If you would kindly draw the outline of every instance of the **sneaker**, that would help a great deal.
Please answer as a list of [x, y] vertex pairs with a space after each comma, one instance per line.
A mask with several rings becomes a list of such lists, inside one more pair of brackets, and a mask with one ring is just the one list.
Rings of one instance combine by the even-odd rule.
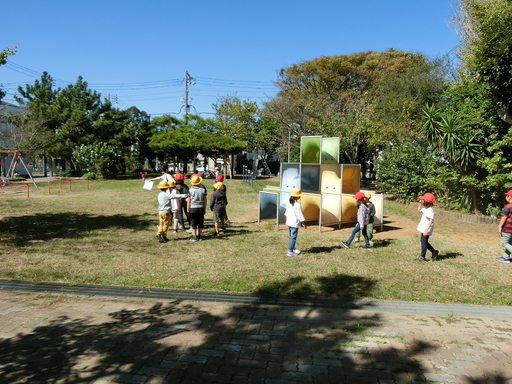
[[179, 228], [180, 229], [184, 229], [183, 225], [179, 225], [178, 229]]
[[173, 234], [176, 234], [177, 232], [177, 230], [175, 230], [174, 229]]
[[199, 241], [198, 240], [196, 236], [192, 236], [190, 240], [190, 241], [195, 242]]
[[422, 257], [417, 257], [419, 258], [414, 259], [414, 261], [422, 262], [426, 262], [427, 261], [426, 259]]
[[350, 248], [350, 245], [347, 243], [343, 241], [340, 241], [340, 242], [342, 245], [343, 246], [346, 248]]
[[214, 235], [214, 237], [219, 238], [220, 238], [220, 233], [219, 232], [215, 232]]
[[287, 251], [286, 256], [288, 257], [292, 257], [298, 255], [296, 254], [292, 251]]
[[442, 253], [438, 250], [435, 250], [432, 254], [432, 260], [436, 260], [441, 254]]
[[353, 241], [354, 243], [359, 242], [360, 242], [360, 239], [356, 238], [354, 238]]
[[190, 227], [186, 232], [190, 234], [192, 233], [192, 229]]
[[295, 255], [298, 255], [302, 252], [300, 250], [296, 249], [294, 249], [293, 252]]
[[202, 235], [197, 235], [197, 241], [201, 241], [202, 239]]
[[163, 237], [164, 242], [169, 242], [170, 241], [167, 237]]
[[500, 257], [499, 257], [495, 259], [497, 260], [495, 261], [498, 261], [506, 263], [511, 263], [511, 262], [510, 258]]
[[164, 243], [165, 242], [163, 237], [159, 234], [157, 235], [156, 236], [156, 237], [160, 243]]
[[369, 241], [370, 246], [373, 247], [374, 244], [373, 241]]

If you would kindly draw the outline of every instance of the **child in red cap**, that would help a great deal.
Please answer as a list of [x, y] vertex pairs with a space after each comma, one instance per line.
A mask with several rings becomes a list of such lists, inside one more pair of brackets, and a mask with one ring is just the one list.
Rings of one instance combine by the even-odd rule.
[[351, 233], [349, 239], [345, 242], [341, 240], [341, 244], [346, 248], [349, 248], [354, 238], [359, 231], [361, 231], [363, 235], [365, 241], [365, 245], [360, 248], [370, 249], [371, 247], [367, 233], [367, 229], [366, 227], [369, 222], [369, 210], [366, 202], [364, 193], [358, 192], [353, 196], [357, 201], [358, 210], [357, 213], [357, 223]]
[[423, 196], [419, 196], [420, 202], [419, 200], [418, 212], [422, 212], [422, 216], [418, 225], [417, 229], [421, 234], [420, 241], [421, 239], [421, 253], [419, 257], [414, 261], [423, 262], [427, 261], [425, 256], [427, 249], [432, 253], [432, 260], [436, 259], [440, 255], [440, 251], [436, 250], [429, 242], [429, 237], [432, 235], [434, 227], [434, 214], [433, 205], [435, 201], [435, 196], [431, 193], [426, 192]]
[[512, 194], [512, 190], [505, 193], [505, 197], [507, 204], [503, 207], [502, 211], [501, 218], [499, 225], [498, 230], [501, 234], [501, 243], [505, 250], [502, 256], [495, 259], [498, 261], [507, 263], [511, 263], [510, 256], [512, 252]]

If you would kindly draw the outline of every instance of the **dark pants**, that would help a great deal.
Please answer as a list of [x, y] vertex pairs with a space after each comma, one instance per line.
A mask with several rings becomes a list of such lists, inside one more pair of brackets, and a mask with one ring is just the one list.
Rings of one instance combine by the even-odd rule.
[[205, 212], [204, 208], [192, 208], [194, 209], [190, 209], [190, 216], [189, 214], [191, 228], [196, 229], [203, 229], [204, 227], [204, 218]]
[[183, 215], [185, 214], [189, 225], [190, 227], [190, 220], [189, 216], [187, 212], [187, 204], [185, 199], [182, 199], [181, 204], [181, 209], [178, 214], [178, 221], [179, 223], [183, 228], [184, 226], [185, 228]]
[[422, 233], [420, 238], [421, 244], [421, 258], [425, 258], [427, 249], [431, 252], [434, 252], [435, 250], [428, 240], [429, 240], [429, 236], [424, 236]]

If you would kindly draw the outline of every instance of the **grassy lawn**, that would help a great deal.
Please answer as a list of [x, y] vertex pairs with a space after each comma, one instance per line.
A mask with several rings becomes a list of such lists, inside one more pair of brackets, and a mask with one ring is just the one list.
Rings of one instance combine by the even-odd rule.
[[[342, 248], [339, 241], [348, 237], [351, 228], [324, 228], [320, 234], [315, 226], [300, 230], [297, 245], [304, 253], [297, 257], [285, 257], [288, 235], [285, 225], [275, 231], [275, 220], [257, 224], [258, 191], [267, 185], [278, 185], [278, 180], [257, 180], [252, 187], [239, 180], [226, 180], [230, 226], [220, 239], [214, 239], [211, 212], [207, 212], [203, 242], [189, 242], [190, 235], [183, 231], [176, 235], [170, 234], [171, 242], [162, 245], [155, 239], [157, 220], [156, 190], [143, 191], [141, 179], [111, 181], [91, 181], [89, 191], [85, 187], [85, 182], [73, 182], [72, 190], [53, 182], [50, 195], [46, 183], [39, 183], [39, 189], [31, 188], [30, 199], [17, 188], [0, 189], [0, 277], [25, 280], [180, 288], [311, 296], [368, 298], [511, 305], [510, 290], [512, 278], [512, 265], [495, 262], [494, 258], [502, 253], [496, 225], [457, 223], [438, 215], [431, 243], [443, 252], [442, 260], [418, 264], [412, 261], [419, 253], [419, 235], [415, 228], [419, 220], [416, 205], [406, 206], [387, 200], [385, 204], [385, 231], [374, 234], [374, 249]], [[213, 182], [205, 180], [210, 195]]]

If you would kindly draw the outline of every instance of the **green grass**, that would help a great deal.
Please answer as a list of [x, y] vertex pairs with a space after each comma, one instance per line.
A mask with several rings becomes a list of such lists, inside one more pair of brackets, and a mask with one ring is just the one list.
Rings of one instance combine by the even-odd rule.
[[[44, 182], [39, 189], [31, 188], [30, 198], [10, 190], [0, 192], [0, 277], [27, 280], [196, 289], [304, 296], [367, 298], [508, 305], [512, 304], [508, 290], [512, 275], [510, 265], [495, 262], [493, 258], [502, 254], [497, 229], [492, 225], [449, 222], [443, 215], [436, 219], [436, 227], [432, 242], [445, 254], [440, 261], [418, 264], [411, 261], [419, 252], [419, 241], [415, 228], [419, 219], [415, 204], [408, 206], [385, 200], [386, 230], [374, 235], [375, 247], [368, 251], [355, 248], [343, 249], [338, 241], [347, 238], [351, 228], [326, 228], [320, 233], [312, 226], [300, 230], [297, 245], [304, 253], [298, 257], [285, 257], [288, 235], [285, 225], [275, 231], [275, 219], [257, 224], [258, 192], [268, 185], [279, 185], [278, 179], [256, 180], [252, 187], [239, 180], [227, 180], [228, 212], [231, 223], [221, 240], [212, 238], [211, 212], [207, 211], [204, 241], [192, 243], [187, 233], [169, 234], [170, 242], [162, 245], [155, 239], [157, 220], [156, 190], [143, 191], [141, 179], [110, 181], [91, 181], [89, 190], [85, 189], [85, 182], [74, 182], [72, 191], [53, 183], [50, 195]], [[205, 184], [211, 194], [213, 182], [205, 179]]]

